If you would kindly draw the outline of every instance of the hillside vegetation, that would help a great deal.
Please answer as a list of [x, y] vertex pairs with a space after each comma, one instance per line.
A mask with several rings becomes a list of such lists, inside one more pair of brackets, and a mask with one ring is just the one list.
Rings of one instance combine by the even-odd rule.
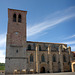
[[0, 70], [5, 70], [5, 63], [0, 63]]

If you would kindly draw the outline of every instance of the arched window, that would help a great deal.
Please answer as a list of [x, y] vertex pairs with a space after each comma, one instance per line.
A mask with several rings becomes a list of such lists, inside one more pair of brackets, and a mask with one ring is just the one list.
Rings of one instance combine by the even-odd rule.
[[30, 62], [33, 62], [33, 55], [31, 53], [30, 58]]
[[56, 62], [56, 55], [54, 53], [53, 58], [53, 62]]
[[41, 46], [39, 44], [39, 50], [41, 50]]
[[44, 54], [42, 54], [41, 59], [42, 62], [45, 62], [45, 59]]
[[29, 43], [28, 48], [28, 50], [31, 50], [31, 45]]
[[21, 15], [19, 13], [18, 18], [18, 22], [21, 22]]
[[13, 17], [13, 22], [16, 22], [16, 14], [14, 14]]
[[66, 62], [66, 57], [67, 56], [63, 55], [63, 62]]

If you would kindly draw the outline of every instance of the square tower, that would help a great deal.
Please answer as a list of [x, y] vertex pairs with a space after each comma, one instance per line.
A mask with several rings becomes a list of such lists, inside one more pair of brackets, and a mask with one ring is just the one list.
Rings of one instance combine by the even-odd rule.
[[7, 74], [11, 74], [15, 72], [16, 71], [20, 72], [21, 73], [23, 72], [21, 71], [26, 69], [26, 62], [27, 60], [25, 55], [26, 53], [26, 17], [27, 11], [24, 11], [12, 9], [8, 9], [8, 28], [7, 35], [6, 50], [6, 57], [5, 72]]

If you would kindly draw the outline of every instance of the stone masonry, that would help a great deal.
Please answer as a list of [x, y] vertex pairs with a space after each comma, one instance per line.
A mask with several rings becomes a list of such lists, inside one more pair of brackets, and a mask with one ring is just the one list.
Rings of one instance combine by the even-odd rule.
[[12, 9], [8, 9], [8, 27], [7, 36], [6, 51], [6, 59], [5, 70], [5, 74], [18, 74], [33, 73], [47, 73], [62, 72], [70, 72], [71, 70], [71, 64], [72, 58], [71, 51], [71, 47], [67, 47], [67, 44], [57, 43], [41, 42], [37, 42], [27, 41], [26, 38], [26, 17], [27, 11], [24, 11]]

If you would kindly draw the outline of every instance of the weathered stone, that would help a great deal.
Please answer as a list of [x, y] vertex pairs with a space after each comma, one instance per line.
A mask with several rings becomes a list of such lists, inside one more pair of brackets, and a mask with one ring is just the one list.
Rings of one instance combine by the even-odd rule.
[[[37, 74], [41, 72], [46, 73], [51, 72], [49, 73], [56, 72], [61, 72], [70, 71], [72, 58], [71, 52], [71, 48], [69, 48], [71, 47], [67, 48], [67, 44], [57, 43], [40, 42], [36, 42], [26, 41], [26, 17], [27, 11], [16, 10], [12, 9], [8, 9], [8, 28], [7, 37], [6, 52], [6, 59], [5, 70], [5, 74], [13, 74], [17, 73], [17, 74], [21, 73], [19, 74], [32, 73], [37, 73]], [[13, 22], [13, 16], [15, 12], [16, 16], [16, 22]], [[20, 13], [21, 17], [21, 19], [20, 17], [21, 22], [18, 22], [18, 16]], [[65, 55], [65, 58], [63, 58], [63, 55]], [[32, 55], [32, 57], [29, 56]], [[56, 55], [55, 56], [55, 57], [52, 56]], [[66, 61], [63, 61], [64, 60]]]

